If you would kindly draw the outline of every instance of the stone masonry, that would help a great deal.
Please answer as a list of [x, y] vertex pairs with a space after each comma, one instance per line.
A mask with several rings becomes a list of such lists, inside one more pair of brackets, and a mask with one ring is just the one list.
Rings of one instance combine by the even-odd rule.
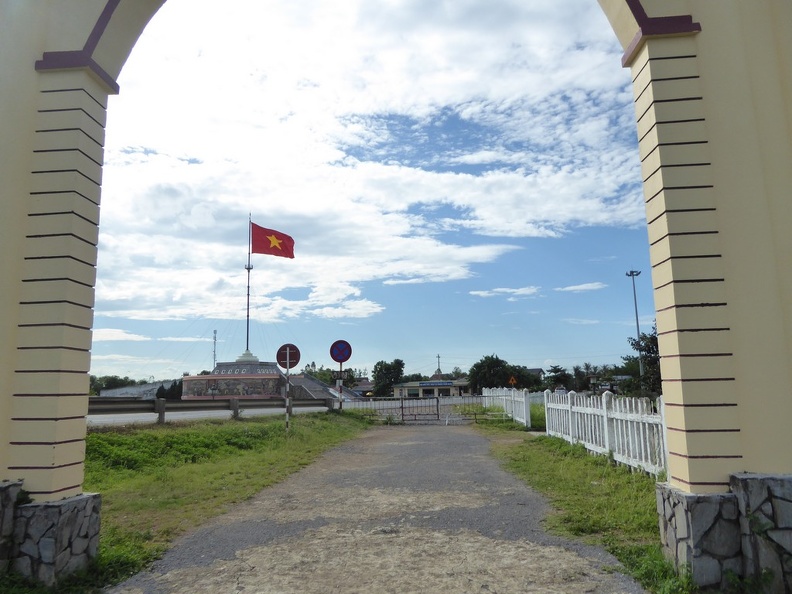
[[0, 481], [0, 574], [4, 573], [8, 568], [11, 551], [14, 528], [14, 514], [17, 498], [22, 486], [22, 482]]
[[722, 590], [727, 589], [730, 580], [739, 577], [755, 585], [758, 591], [775, 594], [792, 594], [792, 476], [747, 474], [730, 475], [731, 493], [701, 494], [685, 493], [664, 483], [657, 484], [657, 505], [662, 545], [667, 557], [672, 560], [679, 571], [689, 571], [695, 583], [705, 589]]
[[83, 494], [59, 501], [18, 505], [14, 514], [13, 540], [9, 557], [12, 569], [24, 576], [51, 587], [63, 577], [88, 567], [90, 561], [96, 556], [99, 540], [101, 497], [97, 494]]
[[703, 494], [690, 494], [671, 487], [666, 483], [659, 483], [657, 487], [657, 501], [662, 545], [668, 558], [674, 561], [678, 569], [690, 571], [695, 582], [699, 586], [720, 588], [726, 585], [729, 571], [738, 576], [742, 576], [742, 561], [737, 499], [733, 493]]
[[792, 592], [792, 478], [788, 475], [737, 474], [730, 476], [730, 489], [736, 494], [739, 507], [744, 571], [747, 576], [761, 576], [762, 572], [766, 572], [771, 580], [768, 586], [768, 591], [788, 594]]

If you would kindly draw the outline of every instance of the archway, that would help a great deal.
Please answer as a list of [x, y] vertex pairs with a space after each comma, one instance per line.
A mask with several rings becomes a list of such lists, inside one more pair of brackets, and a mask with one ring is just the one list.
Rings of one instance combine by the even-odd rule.
[[[689, 503], [691, 494], [716, 506], [735, 504], [724, 495], [748, 481], [738, 473], [790, 473], [792, 399], [782, 397], [791, 381], [792, 317], [788, 300], [792, 279], [783, 259], [792, 249], [784, 227], [792, 215], [786, 196], [792, 182], [789, 122], [791, 118], [792, 7], [781, 0], [765, 0], [747, 7], [735, 0], [717, 6], [656, 0], [599, 0], [625, 50], [623, 62], [633, 73], [637, 125], [642, 163], [668, 426], [669, 481], [663, 491], [668, 527], [680, 539], [683, 525], [705, 532], [718, 526], [699, 526], [697, 513]], [[82, 496], [82, 473], [105, 117], [108, 95], [118, 91], [116, 80], [139, 35], [164, 0], [115, 0], [65, 7], [52, 0], [45, 7], [13, 4], [14, 32], [2, 35], [2, 78], [16, 82], [3, 88], [4, 124], [16, 143], [5, 143], [0, 151], [5, 213], [0, 228], [4, 253], [3, 274], [8, 290], [1, 295], [3, 336], [0, 376], [6, 389], [0, 400], [0, 479], [21, 479], [39, 503]], [[702, 556], [700, 544], [688, 539], [680, 549], [701, 584], [721, 579], [725, 567], [715, 554]], [[730, 514], [717, 506], [715, 516], [726, 518]]]

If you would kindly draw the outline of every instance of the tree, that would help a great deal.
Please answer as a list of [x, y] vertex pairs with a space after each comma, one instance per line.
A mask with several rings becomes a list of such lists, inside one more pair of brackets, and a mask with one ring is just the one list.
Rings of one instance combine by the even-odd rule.
[[376, 363], [373, 369], [372, 379], [373, 383], [373, 395], [381, 397], [387, 397], [391, 396], [394, 385], [402, 381], [404, 368], [404, 361], [400, 359], [395, 359], [390, 363], [380, 361]]
[[466, 375], [457, 365], [456, 367], [454, 367], [449, 375], [452, 380], [456, 380], [467, 376]]
[[172, 382], [170, 387], [166, 390], [165, 397], [168, 400], [181, 400], [182, 395], [183, 383], [181, 379]]
[[622, 364], [617, 370], [618, 374], [624, 376], [630, 376], [626, 379], [622, 379], [619, 383], [619, 392], [624, 395], [640, 395], [641, 390], [640, 383], [640, 369], [638, 356], [634, 355], [622, 356]]
[[654, 324], [650, 333], [640, 333], [639, 338], [628, 338], [628, 342], [633, 349], [637, 351], [642, 360], [644, 369], [643, 379], [640, 385], [642, 392], [649, 396], [659, 396], [662, 392], [662, 383], [657, 332], [656, 324]]
[[468, 376], [471, 393], [476, 394], [480, 394], [483, 388], [492, 388], [505, 387], [509, 386], [509, 380], [512, 374], [512, 370], [506, 361], [494, 354], [483, 357], [480, 361], [471, 366]]
[[573, 384], [574, 390], [578, 391], [583, 390], [588, 388], [588, 381], [584, 373], [583, 368], [579, 365], [575, 365], [572, 370]]
[[303, 373], [312, 377], [328, 385], [335, 386], [335, 380], [331, 369], [325, 368], [323, 364], [317, 368], [314, 362], [303, 369]]
[[[302, 373], [311, 377], [329, 386], [335, 386], [337, 381], [334, 375], [335, 369], [327, 368], [322, 365], [317, 368], [315, 363], [311, 363], [303, 368]], [[344, 386], [351, 389], [358, 385], [358, 380], [364, 376], [360, 370], [354, 369], [346, 369], [343, 381]]]
[[[541, 389], [542, 385], [541, 377], [524, 366], [512, 365], [508, 365], [507, 367], [510, 373], [509, 386], [518, 389], [525, 389], [535, 391]], [[512, 386], [511, 381], [512, 376], [515, 380], [515, 382]]]
[[429, 378], [426, 376], [419, 373], [412, 373], [414, 374], [404, 375], [399, 383], [413, 382], [418, 381], [427, 381]]
[[89, 379], [89, 394], [100, 395], [102, 390], [108, 390], [123, 387], [148, 383], [145, 380], [135, 380], [125, 376], [122, 378], [116, 375], [110, 376], [102, 376], [98, 377], [90, 374]]
[[567, 387], [572, 385], [572, 375], [564, 368], [557, 365], [553, 365], [548, 370], [545, 376], [545, 387], [552, 390], [558, 387]]

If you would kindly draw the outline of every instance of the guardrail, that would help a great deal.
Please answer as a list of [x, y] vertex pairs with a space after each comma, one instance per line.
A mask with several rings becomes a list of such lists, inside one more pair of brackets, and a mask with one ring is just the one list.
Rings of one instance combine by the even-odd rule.
[[[231, 412], [234, 418], [238, 418], [241, 410], [250, 409], [287, 408], [287, 400], [278, 398], [258, 399], [241, 399], [237, 398], [212, 400], [167, 400], [163, 399], [145, 400], [130, 398], [111, 398], [91, 397], [89, 400], [88, 415], [127, 414], [138, 414], [153, 413], [158, 415], [157, 423], [165, 423], [166, 412], [222, 411], [226, 410]], [[333, 399], [301, 399], [290, 399], [290, 408], [324, 407], [333, 409]]]

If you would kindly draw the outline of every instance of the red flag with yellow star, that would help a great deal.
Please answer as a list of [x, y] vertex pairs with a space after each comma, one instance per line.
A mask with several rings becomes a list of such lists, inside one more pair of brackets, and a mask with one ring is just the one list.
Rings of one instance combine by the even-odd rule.
[[290, 236], [275, 230], [262, 227], [251, 222], [251, 253], [265, 254], [289, 258], [294, 258], [294, 239]]

